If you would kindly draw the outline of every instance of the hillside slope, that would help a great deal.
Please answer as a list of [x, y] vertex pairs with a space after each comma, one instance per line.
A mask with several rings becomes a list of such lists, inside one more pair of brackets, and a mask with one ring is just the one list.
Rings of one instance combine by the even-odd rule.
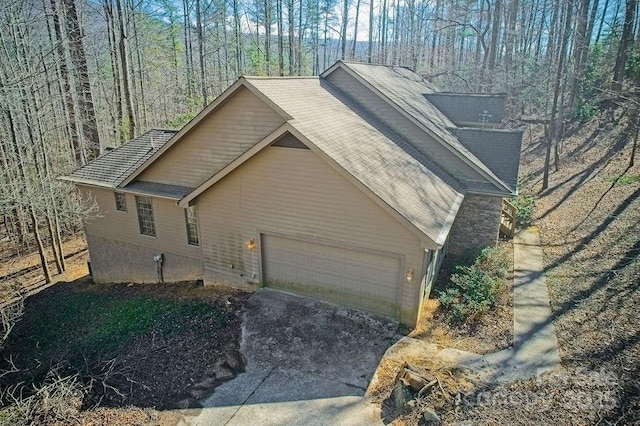
[[[574, 123], [566, 130], [567, 137], [562, 141], [558, 170], [552, 172], [548, 189], [541, 191], [545, 149], [542, 128], [532, 126], [525, 134], [521, 171], [521, 192], [534, 196], [537, 203], [533, 224], [539, 228], [545, 259], [545, 269], [554, 323], [560, 346], [563, 370], [550, 375], [487, 390], [491, 404], [476, 404], [464, 414], [481, 422], [527, 423], [533, 420], [541, 424], [637, 424], [640, 420], [640, 318], [637, 311], [640, 307], [640, 166], [628, 167], [635, 130], [626, 109], [620, 107], [613, 115], [603, 114], [586, 123]], [[508, 397], [510, 404], [496, 403], [502, 396]]]
[[537, 204], [535, 223], [540, 229], [545, 259], [545, 269], [563, 365], [570, 369], [596, 370], [616, 379], [620, 387], [619, 405], [605, 420], [612, 421], [622, 420], [623, 424], [640, 421], [640, 329], [640, 188], [640, 160], [636, 154], [635, 167], [628, 167], [635, 128], [623, 107], [614, 112], [614, 122], [604, 115], [584, 124], [576, 123], [568, 131], [571, 135], [563, 141], [558, 171], [551, 174], [549, 188], [540, 193], [544, 150], [541, 138], [529, 137], [525, 142], [521, 174], [524, 192], [536, 194]]
[[524, 133], [521, 173], [521, 192], [535, 197], [537, 204], [534, 221], [540, 232], [553, 318], [561, 353], [562, 369], [524, 381], [494, 385], [477, 390], [463, 399], [463, 409], [445, 415], [445, 424], [468, 419], [478, 425], [491, 424], [640, 424], [640, 305], [640, 166], [628, 167], [634, 130], [624, 109], [620, 108], [614, 115], [613, 121], [607, 113], [586, 123], [572, 123], [562, 144], [558, 170], [551, 173], [549, 189], [540, 192], [545, 150], [542, 126], [533, 126]]

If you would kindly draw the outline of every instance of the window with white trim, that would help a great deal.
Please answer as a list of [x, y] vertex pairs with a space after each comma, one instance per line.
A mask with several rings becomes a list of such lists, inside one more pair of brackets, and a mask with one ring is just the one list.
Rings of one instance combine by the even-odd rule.
[[146, 196], [136, 196], [136, 202], [139, 224], [141, 234], [155, 237], [156, 233], [153, 212], [152, 201], [150, 197]]
[[185, 218], [186, 224], [187, 238], [188, 244], [196, 246], [200, 245], [199, 244], [198, 231], [197, 227], [197, 223], [196, 206], [190, 206], [185, 209]]
[[126, 201], [126, 197], [124, 193], [120, 192], [115, 192], [115, 198], [116, 210], [126, 212], [127, 210]]

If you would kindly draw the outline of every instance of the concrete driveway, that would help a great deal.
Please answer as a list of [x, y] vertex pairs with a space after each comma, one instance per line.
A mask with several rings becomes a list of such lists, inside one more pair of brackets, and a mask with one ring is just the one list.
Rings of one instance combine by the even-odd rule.
[[203, 425], [245, 425], [249, 424], [272, 425], [344, 425], [381, 424], [379, 411], [363, 403], [363, 396], [370, 380], [384, 352], [392, 343], [397, 326], [396, 322], [359, 311], [262, 288], [249, 299], [244, 316], [241, 350], [247, 358], [246, 372], [216, 388], [214, 394], [203, 402], [204, 408], [197, 417], [191, 417], [189, 423]]

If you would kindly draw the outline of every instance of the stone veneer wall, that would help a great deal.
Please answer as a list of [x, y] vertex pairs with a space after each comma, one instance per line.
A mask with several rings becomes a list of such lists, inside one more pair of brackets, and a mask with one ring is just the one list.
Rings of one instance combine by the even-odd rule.
[[449, 241], [449, 253], [456, 256], [468, 254], [473, 255], [483, 247], [495, 245], [498, 237], [502, 204], [502, 197], [476, 194], [467, 194], [464, 199], [450, 232]]

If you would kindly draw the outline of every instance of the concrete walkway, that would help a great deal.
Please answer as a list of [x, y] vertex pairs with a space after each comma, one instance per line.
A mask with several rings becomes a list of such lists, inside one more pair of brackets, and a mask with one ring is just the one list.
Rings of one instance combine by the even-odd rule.
[[[528, 378], [546, 371], [550, 371], [561, 366], [557, 340], [553, 324], [546, 282], [543, 273], [543, 259], [539, 241], [538, 229], [531, 227], [518, 232], [514, 238], [514, 342], [511, 348], [485, 355], [481, 355], [449, 348], [443, 349], [434, 344], [405, 336], [386, 352], [385, 359], [390, 360], [412, 359], [416, 362], [424, 361], [431, 364], [435, 358], [445, 365], [458, 366], [473, 371], [482, 382], [509, 381]], [[373, 381], [378, 380], [375, 375]]]
[[543, 255], [540, 246], [538, 230], [535, 226], [519, 231], [514, 238], [514, 342], [512, 348], [486, 355], [463, 365], [477, 370], [486, 380], [509, 381], [528, 378], [560, 367], [560, 358], [557, 339], [553, 325], [547, 286], [543, 271]]

